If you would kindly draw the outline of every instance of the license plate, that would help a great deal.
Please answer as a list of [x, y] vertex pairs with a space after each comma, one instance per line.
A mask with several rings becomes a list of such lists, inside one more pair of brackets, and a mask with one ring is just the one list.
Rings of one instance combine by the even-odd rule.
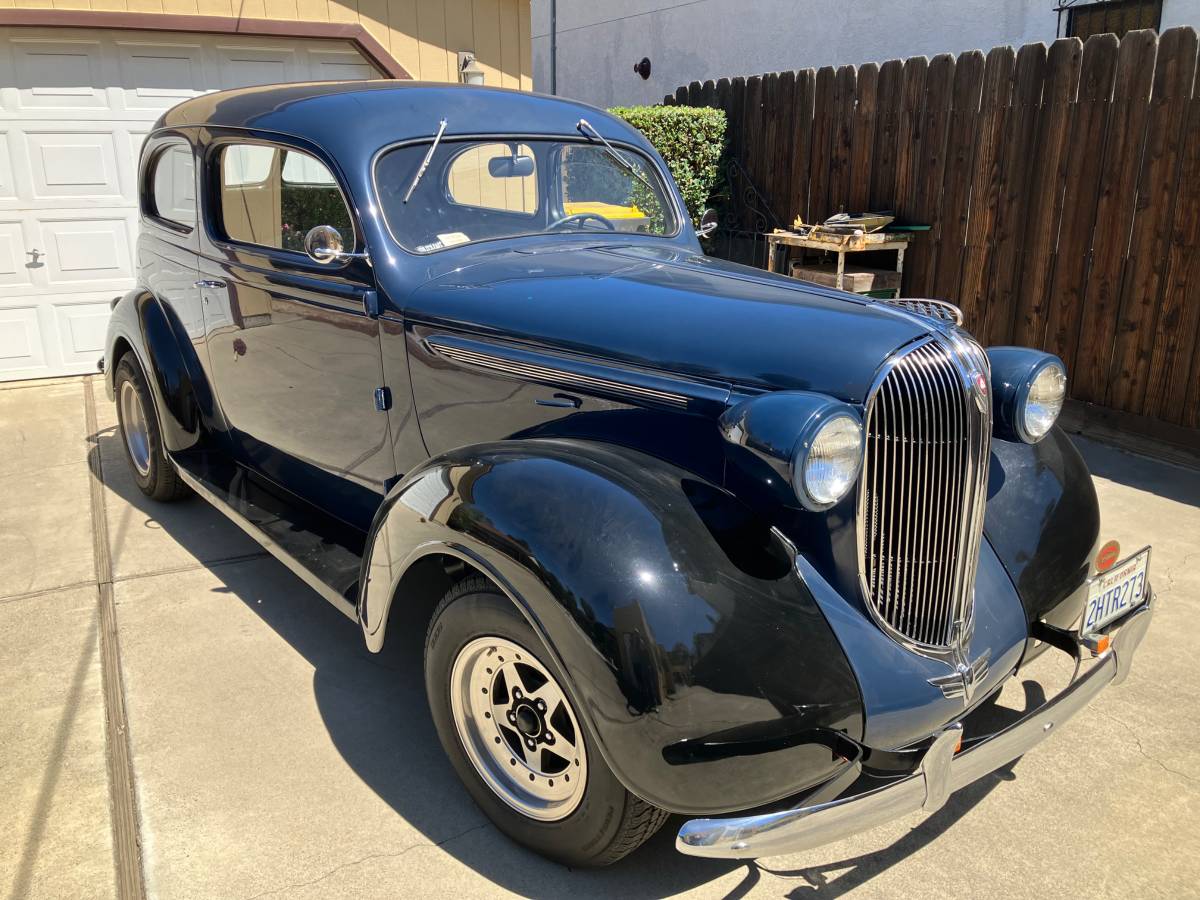
[[1146, 547], [1134, 555], [1115, 565], [1108, 571], [1090, 579], [1087, 605], [1085, 610], [1081, 633], [1085, 634], [1092, 633], [1136, 607], [1145, 600], [1150, 552], [1151, 547]]

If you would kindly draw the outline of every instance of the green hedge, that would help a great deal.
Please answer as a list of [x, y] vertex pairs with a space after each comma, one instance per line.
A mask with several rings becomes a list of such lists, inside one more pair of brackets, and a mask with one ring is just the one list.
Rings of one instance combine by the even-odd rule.
[[609, 112], [623, 119], [642, 132], [665, 160], [684, 197], [689, 212], [695, 224], [717, 188], [721, 159], [724, 149], [727, 120], [723, 110], [700, 107], [668, 106], [613, 107]]

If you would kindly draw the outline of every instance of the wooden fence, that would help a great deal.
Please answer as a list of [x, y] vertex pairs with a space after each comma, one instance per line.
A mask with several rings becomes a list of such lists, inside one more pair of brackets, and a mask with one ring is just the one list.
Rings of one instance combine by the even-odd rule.
[[905, 262], [904, 295], [945, 298], [962, 306], [970, 329], [987, 345], [1012, 343], [1046, 348], [1068, 363], [1073, 398], [1119, 410], [1160, 436], [1199, 447], [1200, 406], [1200, 90], [1193, 96], [1198, 36], [1188, 27], [1157, 34], [1149, 31], [1075, 39], [968, 53], [733, 78], [682, 87], [665, 102], [723, 108], [729, 116], [731, 171], [739, 173], [768, 215], [742, 213], [744, 227], [819, 221], [838, 211], [894, 210], [900, 220], [933, 226], [913, 243]]

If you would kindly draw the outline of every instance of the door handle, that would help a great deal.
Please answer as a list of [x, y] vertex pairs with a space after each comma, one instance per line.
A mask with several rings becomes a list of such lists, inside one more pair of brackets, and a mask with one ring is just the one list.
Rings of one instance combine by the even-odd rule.
[[540, 398], [535, 400], [535, 403], [540, 406], [560, 408], [572, 408], [577, 409], [581, 407], [583, 401], [578, 397], [563, 393], [556, 393], [550, 398]]
[[202, 289], [210, 289], [214, 290], [218, 289], [222, 289], [226, 287], [226, 283], [224, 281], [211, 279], [203, 279], [195, 282], [193, 286]]

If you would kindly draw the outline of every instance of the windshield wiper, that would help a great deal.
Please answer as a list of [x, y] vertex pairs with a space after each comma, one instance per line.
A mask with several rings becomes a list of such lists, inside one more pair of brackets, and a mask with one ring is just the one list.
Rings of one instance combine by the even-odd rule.
[[428, 150], [403, 199], [403, 203], [407, 203], [411, 197], [426, 170], [447, 126], [447, 119], [442, 119], [438, 130], [435, 137]]
[[632, 162], [619, 151], [585, 119], [581, 118], [576, 125], [577, 129], [586, 136], [588, 132], [603, 143], [609, 155], [623, 168], [643, 183], [652, 193], [656, 193], [655, 188], [647, 178], [636, 168]]

